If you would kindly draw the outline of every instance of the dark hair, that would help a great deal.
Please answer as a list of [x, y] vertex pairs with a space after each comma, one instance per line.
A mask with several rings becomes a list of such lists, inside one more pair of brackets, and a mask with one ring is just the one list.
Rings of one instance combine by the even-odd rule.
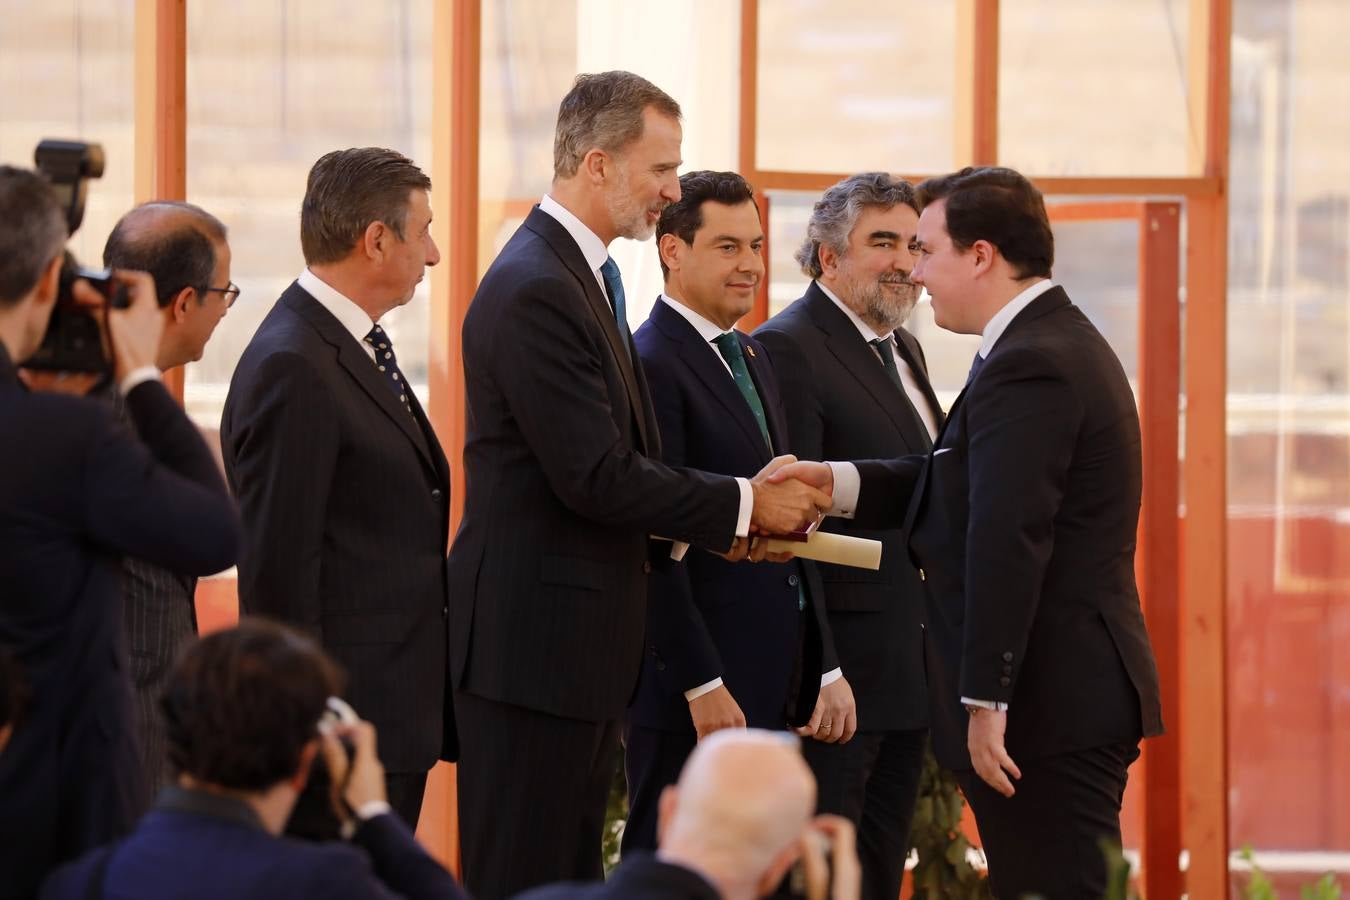
[[[225, 242], [228, 230], [215, 216], [192, 204], [175, 201], [153, 201], [135, 207], [119, 220], [109, 235], [103, 251], [104, 267], [140, 270], [150, 273], [154, 279], [159, 307], [166, 307], [186, 287], [198, 288], [198, 303], [204, 302], [203, 287], [224, 287], [210, 284], [217, 263], [215, 244]], [[160, 216], [166, 220], [163, 227], [154, 227], [154, 220]]]
[[920, 209], [912, 185], [908, 182], [884, 172], [864, 172], [845, 178], [829, 188], [815, 205], [808, 224], [806, 237], [794, 256], [804, 274], [817, 279], [824, 273], [819, 258], [819, 246], [826, 245], [842, 256], [847, 250], [849, 237], [864, 211], [873, 208], [889, 209], [904, 204], [918, 213]]
[[0, 729], [19, 722], [27, 705], [29, 694], [27, 682], [17, 661], [6, 648], [0, 647]]
[[209, 784], [237, 790], [263, 791], [296, 774], [304, 746], [316, 736], [316, 727], [329, 696], [340, 694], [343, 678], [339, 669], [309, 637], [271, 621], [246, 618], [235, 628], [210, 634], [186, 649], [170, 675], [161, 698], [170, 762], [174, 769]]
[[957, 172], [927, 180], [918, 185], [919, 202], [924, 206], [944, 199], [947, 231], [957, 249], [964, 251], [980, 239], [995, 246], [1013, 268], [1019, 280], [1032, 277], [1050, 277], [1054, 259], [1054, 239], [1041, 193], [1026, 177], [1006, 167], [967, 167]]
[[66, 216], [48, 182], [35, 172], [6, 165], [0, 167], [0, 307], [15, 305], [31, 292], [48, 266], [58, 257], [68, 236]]
[[301, 212], [301, 242], [305, 262], [309, 265], [335, 262], [344, 258], [353, 250], [370, 224], [377, 221], [389, 227], [400, 240], [404, 240], [410, 192], [417, 189], [430, 191], [431, 181], [418, 166], [399, 152], [385, 148], [367, 147], [334, 151], [322, 156], [310, 170]]
[[[734, 207], [754, 200], [754, 191], [751, 185], [738, 173], [701, 170], [684, 174], [679, 178], [681, 194], [680, 200], [665, 207], [660, 216], [656, 231], [657, 241], [665, 234], [673, 234], [691, 246], [696, 234], [703, 225], [703, 204], [710, 201]], [[657, 253], [663, 276], [668, 275], [668, 267]]]
[[615, 155], [643, 135], [645, 109], [651, 105], [660, 113], [677, 120], [683, 115], [678, 103], [662, 90], [642, 77], [629, 72], [617, 70], [594, 74], [579, 74], [561, 102], [556, 123], [554, 150], [554, 177], [563, 178], [574, 176], [586, 154], [596, 148]]

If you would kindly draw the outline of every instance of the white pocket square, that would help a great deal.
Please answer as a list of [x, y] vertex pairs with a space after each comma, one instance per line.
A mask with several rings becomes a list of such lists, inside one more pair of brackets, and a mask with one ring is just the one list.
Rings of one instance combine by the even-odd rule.
[[935, 450], [932, 454], [935, 456], [950, 452], [953, 448], [948, 447]]

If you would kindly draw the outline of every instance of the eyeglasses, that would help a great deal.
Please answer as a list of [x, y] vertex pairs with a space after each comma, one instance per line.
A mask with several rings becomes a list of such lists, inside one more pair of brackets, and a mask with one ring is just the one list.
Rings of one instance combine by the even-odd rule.
[[224, 297], [227, 304], [227, 309], [231, 307], [238, 298], [241, 292], [240, 288], [231, 281], [227, 287], [222, 288], [207, 286], [200, 289], [204, 292], [220, 292]]

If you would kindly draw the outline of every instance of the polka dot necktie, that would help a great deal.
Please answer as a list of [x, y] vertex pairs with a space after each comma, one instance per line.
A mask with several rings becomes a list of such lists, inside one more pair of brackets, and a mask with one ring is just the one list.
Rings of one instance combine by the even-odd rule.
[[391, 341], [380, 325], [376, 324], [363, 340], [375, 350], [375, 362], [386, 384], [401, 402], [405, 409], [412, 412], [408, 396], [409, 390], [402, 374], [398, 368]]

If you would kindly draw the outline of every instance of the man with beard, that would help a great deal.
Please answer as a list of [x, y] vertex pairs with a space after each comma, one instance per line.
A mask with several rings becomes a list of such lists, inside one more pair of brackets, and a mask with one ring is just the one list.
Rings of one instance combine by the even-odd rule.
[[[918, 210], [912, 185], [883, 173], [862, 173], [832, 186], [815, 206], [797, 261], [813, 280], [805, 295], [754, 333], [770, 352], [788, 415], [791, 453], [805, 459], [885, 458], [928, 452], [943, 415], [927, 378], [923, 352], [915, 337], [901, 326], [913, 309], [919, 289], [908, 278], [915, 262], [911, 246], [917, 232]], [[803, 750], [818, 780], [820, 811], [845, 815], [857, 824], [864, 897], [893, 899], [899, 894], [926, 739], [927, 715], [923, 657], [921, 584], [907, 558], [900, 528], [859, 528], [846, 519], [831, 518], [822, 528], [884, 542], [881, 569], [874, 573], [828, 564], [819, 565], [829, 620], [845, 679], [821, 689], [817, 732]], [[840, 714], [850, 685], [856, 702], [857, 718]]]
[[[599, 878], [605, 803], [617, 756], [620, 719], [636, 685], [643, 650], [650, 533], [726, 551], [753, 526], [768, 532], [791, 531], [830, 505], [829, 496], [791, 480], [764, 487], [773, 462], [751, 480], [662, 465], [660, 438], [644, 374], [626, 322], [623, 285], [606, 246], [617, 238], [650, 239], [664, 207], [678, 200], [681, 132], [679, 104], [651, 83], [625, 71], [580, 76], [559, 107], [551, 191], [527, 217], [486, 273], [465, 319], [462, 345], [467, 407], [464, 518], [450, 557], [451, 659], [461, 754], [458, 771], [461, 850], [465, 883], [476, 898], [496, 898], [551, 881]], [[669, 555], [670, 543], [657, 543], [655, 552]]]

